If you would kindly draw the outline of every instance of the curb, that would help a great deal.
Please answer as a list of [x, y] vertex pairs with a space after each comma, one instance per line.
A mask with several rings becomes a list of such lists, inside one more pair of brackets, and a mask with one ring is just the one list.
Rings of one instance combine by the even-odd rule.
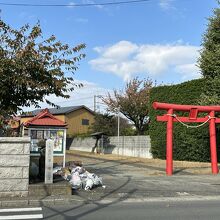
[[8, 199], [2, 200], [0, 202], [0, 208], [11, 207], [16, 207], [33, 206], [46, 206], [63, 205], [76, 203], [82, 203], [85, 201], [75, 198], [68, 197], [66, 198], [49, 198], [45, 197], [47, 198], [42, 198], [36, 199], [32, 198], [14, 199], [6, 200]]
[[192, 201], [190, 202], [197, 201], [220, 201], [220, 196], [182, 196], [178, 197], [160, 197], [138, 198], [128, 198], [118, 197], [105, 199], [97, 201], [98, 200], [85, 200], [77, 198], [54, 198], [32, 199], [27, 198], [29, 199], [1, 200], [0, 203], [0, 208], [11, 207], [21, 207], [34, 206], [32, 207], [39, 206], [53, 206], [66, 205], [70, 205], [74, 203], [83, 204], [81, 203], [88, 204], [93, 204], [91, 203], [100, 204], [116, 204], [120, 202], [121, 203], [143, 203], [150, 202], [148, 203], [161, 202], [187, 202]]

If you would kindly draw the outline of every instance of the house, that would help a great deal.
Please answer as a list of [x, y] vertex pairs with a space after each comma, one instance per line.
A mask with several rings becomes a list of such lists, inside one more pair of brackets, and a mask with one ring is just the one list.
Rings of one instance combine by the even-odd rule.
[[[95, 113], [90, 109], [83, 105], [79, 106], [73, 106], [56, 108], [52, 108], [48, 109], [51, 114], [56, 118], [62, 121], [63, 122], [67, 125], [67, 137], [71, 137], [79, 134], [83, 134], [88, 133], [90, 127], [94, 121], [94, 119]], [[21, 115], [20, 124], [24, 124], [38, 114], [39, 114], [42, 109], [38, 109], [31, 112]], [[24, 126], [24, 135], [28, 135], [28, 127]]]

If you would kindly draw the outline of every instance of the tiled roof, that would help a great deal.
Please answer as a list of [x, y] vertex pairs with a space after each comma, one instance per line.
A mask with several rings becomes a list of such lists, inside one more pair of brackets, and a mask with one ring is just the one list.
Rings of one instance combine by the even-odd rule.
[[[50, 113], [54, 115], [67, 114], [71, 112], [75, 111], [79, 109], [84, 108], [86, 109], [93, 114], [95, 113], [90, 109], [83, 105], [80, 106], [72, 106], [66, 107], [54, 108], [50, 108], [48, 109]], [[30, 112], [24, 113], [26, 114], [21, 115], [21, 117], [31, 116], [35, 116], [43, 110], [41, 109], [37, 109], [35, 110]]]
[[58, 126], [65, 127], [67, 124], [53, 116], [49, 111], [50, 110], [47, 109], [43, 110], [37, 115], [31, 119], [24, 123], [24, 125], [28, 127], [29, 126]]

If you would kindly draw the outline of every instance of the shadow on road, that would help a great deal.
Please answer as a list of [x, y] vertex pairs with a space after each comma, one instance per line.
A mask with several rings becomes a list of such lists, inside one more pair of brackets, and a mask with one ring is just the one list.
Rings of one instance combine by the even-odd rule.
[[[124, 195], [114, 200], [114, 201], [103, 204], [100, 203], [100, 200], [106, 199], [106, 198], [112, 194], [113, 194], [125, 186], [131, 181], [131, 177], [127, 177], [127, 180], [121, 185], [115, 189], [114, 189], [102, 196], [98, 199], [94, 200], [89, 200], [86, 198], [82, 196], [81, 197], [86, 200], [79, 205], [73, 208], [67, 209], [66, 210], [61, 212], [56, 209], [52, 207], [49, 207], [43, 206], [55, 212], [53, 215], [46, 217], [43, 218], [45, 219], [49, 219], [56, 216], [63, 216], [65, 220], [66, 219], [71, 219], [69, 218], [75, 219], [79, 219], [84, 216], [88, 215], [99, 210], [107, 207], [111, 205], [116, 204], [129, 198], [137, 191], [137, 189], [133, 189], [128, 192]], [[67, 212], [75, 210], [80, 209], [87, 205], [88, 204], [92, 204], [96, 205], [96, 207], [81, 213], [74, 216], [69, 216], [66, 214]]]

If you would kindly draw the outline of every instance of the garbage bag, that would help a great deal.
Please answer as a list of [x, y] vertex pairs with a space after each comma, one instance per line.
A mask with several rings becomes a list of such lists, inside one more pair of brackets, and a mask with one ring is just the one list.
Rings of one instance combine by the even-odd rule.
[[102, 185], [102, 178], [97, 176], [96, 174], [93, 174], [93, 181], [94, 185], [98, 186], [101, 185]]
[[74, 175], [73, 173], [71, 180], [69, 181], [72, 186], [73, 189], [78, 189], [82, 187], [82, 182], [80, 177], [76, 172]]
[[92, 173], [88, 173], [87, 176], [88, 178], [92, 179], [94, 185], [97, 186], [102, 185], [102, 178], [97, 176], [96, 174]]
[[[82, 188], [86, 190], [90, 190], [91, 189], [95, 186], [101, 186], [103, 185], [102, 180], [102, 178], [97, 175], [93, 173], [88, 173], [90, 172], [86, 171], [84, 167], [76, 166], [77, 167], [72, 167], [71, 173], [69, 168], [63, 168], [61, 169], [61, 173], [62, 177], [70, 183], [73, 189], [78, 189]], [[59, 172], [57, 167], [57, 171], [54, 167], [54, 172]]]
[[56, 175], [60, 175], [62, 171], [62, 166], [57, 166], [53, 168], [53, 174]]
[[93, 180], [89, 178], [87, 178], [85, 188], [83, 189], [88, 190], [92, 189], [93, 185]]
[[71, 172], [71, 174], [73, 174], [77, 172], [77, 173], [82, 174], [86, 171], [85, 170], [83, 167], [77, 166], [73, 168]]
[[62, 170], [62, 174], [61, 174], [64, 179], [67, 180], [67, 177], [72, 174], [70, 173], [69, 169], [65, 168], [60, 169]]
[[70, 168], [71, 169], [76, 167], [77, 166], [83, 167], [82, 166], [82, 161], [70, 161], [66, 163], [66, 166]]
[[72, 179], [72, 175], [67, 175], [66, 180], [69, 181]]

